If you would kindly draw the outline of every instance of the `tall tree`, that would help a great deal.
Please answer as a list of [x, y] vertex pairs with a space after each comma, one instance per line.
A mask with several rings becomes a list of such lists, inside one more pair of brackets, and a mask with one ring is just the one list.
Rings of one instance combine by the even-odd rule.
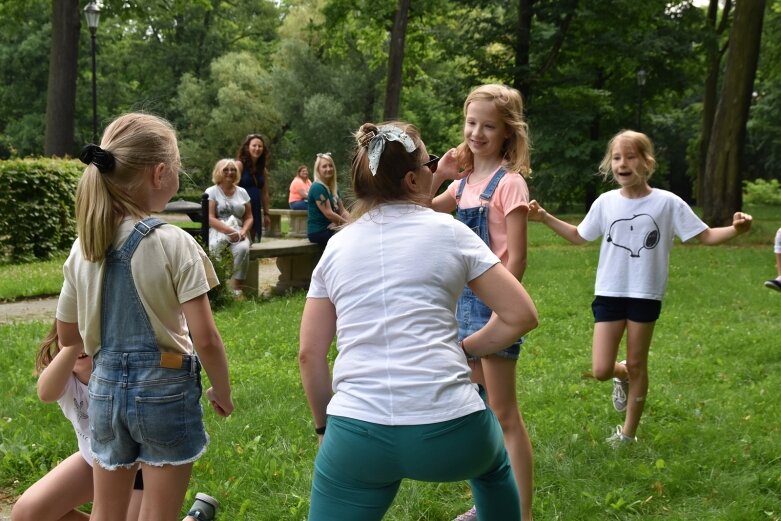
[[731, 223], [733, 213], [740, 209], [742, 203], [741, 166], [745, 144], [746, 128], [759, 56], [762, 27], [766, 0], [744, 0], [735, 4], [735, 15], [729, 38], [730, 42], [723, 84], [716, 111], [712, 133], [708, 149], [701, 205], [703, 209], [703, 218], [710, 226], [719, 226]]
[[404, 57], [406, 32], [410, 0], [399, 0], [398, 7], [395, 16], [393, 28], [391, 33], [388, 66], [388, 70], [384, 114], [384, 120], [390, 120], [397, 119], [399, 111], [402, 83], [402, 69]]
[[52, 0], [52, 32], [47, 93], [46, 124], [44, 154], [62, 156], [73, 153], [74, 143], [74, 121], [76, 97], [77, 65], [80, 23], [79, 0]]
[[707, 31], [704, 42], [706, 69], [707, 69], [704, 89], [701, 131], [697, 169], [697, 181], [696, 192], [698, 199], [704, 188], [705, 170], [708, 149], [717, 106], [719, 75], [721, 68], [722, 58], [727, 48], [727, 44], [720, 48], [721, 35], [729, 28], [729, 20], [732, 4], [731, 0], [726, 0], [721, 15], [721, 19], [717, 21], [719, 0], [710, 0], [707, 12]]

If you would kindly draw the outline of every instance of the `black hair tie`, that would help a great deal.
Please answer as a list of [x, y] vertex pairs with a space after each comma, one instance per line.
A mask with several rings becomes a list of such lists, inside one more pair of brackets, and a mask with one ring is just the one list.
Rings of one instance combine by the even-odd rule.
[[84, 146], [79, 156], [80, 161], [87, 165], [94, 164], [100, 172], [105, 174], [114, 170], [115, 166], [115, 158], [111, 152], [103, 149], [99, 146], [92, 143]]

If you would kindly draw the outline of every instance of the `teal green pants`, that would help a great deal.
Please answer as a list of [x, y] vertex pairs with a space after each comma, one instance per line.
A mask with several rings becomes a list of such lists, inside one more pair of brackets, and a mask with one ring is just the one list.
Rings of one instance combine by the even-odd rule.
[[308, 521], [363, 521], [380, 520], [391, 505], [403, 478], [432, 482], [445, 482], [469, 480], [480, 521], [512, 521], [521, 519], [519, 494], [504, 445], [501, 428], [493, 412], [489, 408], [457, 419], [433, 424], [409, 426], [385, 426], [337, 416], [328, 416], [327, 430], [316, 458]]

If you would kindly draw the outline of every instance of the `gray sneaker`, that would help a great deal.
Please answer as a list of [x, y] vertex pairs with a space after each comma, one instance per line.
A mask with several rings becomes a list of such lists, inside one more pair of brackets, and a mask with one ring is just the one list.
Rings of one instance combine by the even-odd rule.
[[196, 493], [195, 500], [187, 515], [199, 521], [213, 521], [216, 516], [216, 511], [219, 506], [219, 502], [215, 498], [203, 493]]
[[[613, 383], [612, 402], [616, 411], [625, 413], [627, 406], [629, 386], [629, 381], [617, 378], [613, 378]], [[618, 362], [625, 365], [626, 360]]]
[[606, 438], [606, 442], [614, 448], [619, 448], [626, 445], [637, 442], [637, 438], [624, 435], [622, 425], [617, 425], [614, 433], [610, 437]]

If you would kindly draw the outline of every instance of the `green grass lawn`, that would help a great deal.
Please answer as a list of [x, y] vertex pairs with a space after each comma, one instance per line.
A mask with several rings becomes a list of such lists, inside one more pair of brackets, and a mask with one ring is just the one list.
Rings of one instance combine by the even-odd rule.
[[[781, 295], [762, 287], [762, 282], [776, 273], [771, 244], [775, 229], [781, 226], [781, 211], [759, 209], [753, 233], [725, 246], [678, 245], [673, 248], [668, 290], [651, 348], [649, 397], [636, 444], [615, 452], [603, 440], [621, 419], [610, 403], [611, 384], [590, 380], [592, 319], [590, 310], [598, 245], [569, 246], [540, 224], [531, 224], [529, 266], [524, 282], [539, 308], [540, 327], [528, 335], [517, 371], [519, 399], [536, 452], [535, 517], [539, 520], [665, 519], [680, 520], [781, 520], [781, 409], [777, 397], [781, 384]], [[204, 416], [213, 442], [204, 457], [196, 463], [185, 508], [197, 491], [205, 491], [221, 500], [220, 520], [305, 520], [316, 440], [297, 368], [298, 326], [305, 295], [236, 303], [215, 314], [230, 360], [236, 410], [229, 419], [217, 418], [209, 409]], [[5, 363], [0, 371], [6, 392], [0, 398], [0, 482], [18, 493], [76, 448], [74, 434], [55, 405], [39, 403], [32, 374], [34, 351], [49, 322], [38, 323], [0, 326]], [[407, 481], [386, 518], [390, 520], [448, 520], [472, 505], [466, 483], [430, 484]]]

